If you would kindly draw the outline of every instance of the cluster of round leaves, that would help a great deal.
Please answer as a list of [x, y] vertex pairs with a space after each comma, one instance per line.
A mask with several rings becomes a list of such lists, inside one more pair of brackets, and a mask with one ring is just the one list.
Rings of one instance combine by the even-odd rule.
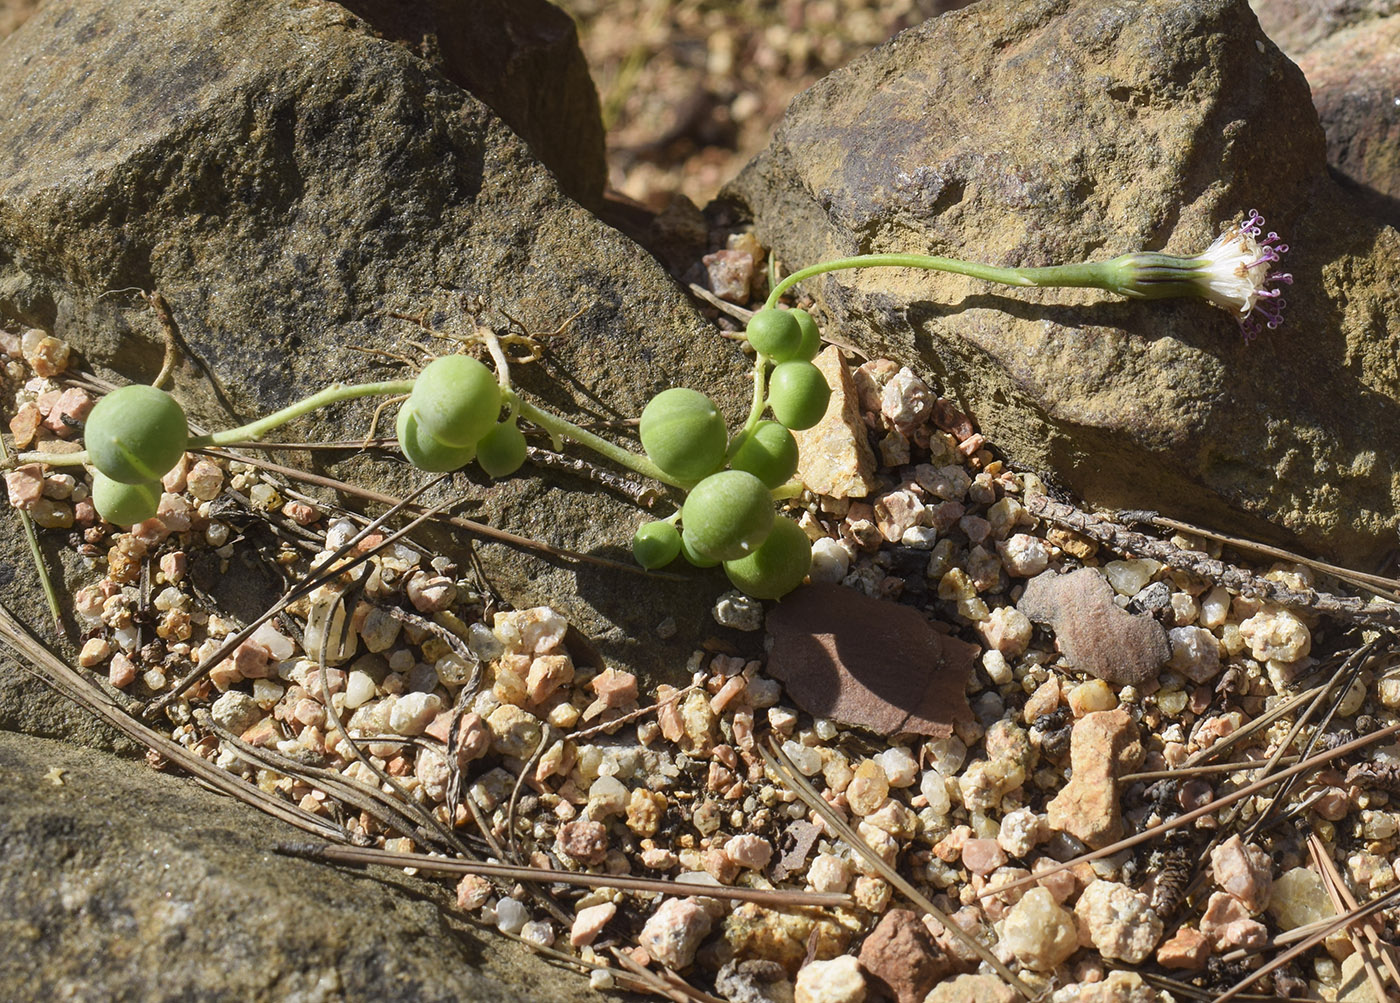
[[460, 468], [475, 458], [484, 471], [492, 477], [504, 477], [518, 470], [526, 458], [526, 442], [513, 417], [497, 421], [503, 400], [496, 378], [485, 365], [466, 355], [443, 356], [429, 363], [415, 380], [412, 392], [397, 414], [396, 435], [404, 456], [415, 466], [428, 472], [446, 472]]
[[162, 490], [160, 480], [183, 457], [189, 437], [188, 424], [181, 405], [165, 391], [151, 386], [135, 384], [120, 388], [102, 397], [88, 416], [84, 434], [90, 461], [94, 467], [92, 501], [99, 516], [116, 525], [129, 526], [155, 516]]
[[775, 515], [771, 491], [791, 480], [798, 466], [798, 447], [792, 432], [814, 427], [824, 415], [832, 393], [822, 373], [812, 362], [821, 344], [817, 325], [805, 311], [765, 309], [752, 316], [745, 333], [762, 360], [773, 363], [767, 378], [767, 405], [775, 420], [764, 420], [731, 441], [721, 414], [709, 397], [691, 389], [673, 388], [659, 393], [642, 412], [639, 433], [647, 457], [670, 476], [693, 484], [679, 513], [680, 529], [672, 519], [648, 522], [634, 535], [633, 554], [639, 563], [650, 569], [663, 567], [681, 555], [699, 568], [722, 564], [733, 585], [755, 598], [778, 598], [798, 586], [810, 567], [811, 543], [796, 522]]

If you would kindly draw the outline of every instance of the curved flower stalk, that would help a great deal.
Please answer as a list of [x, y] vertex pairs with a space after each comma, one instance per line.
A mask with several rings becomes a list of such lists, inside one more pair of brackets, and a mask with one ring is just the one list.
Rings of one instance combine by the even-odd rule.
[[1244, 221], [1229, 227], [1203, 253], [1189, 258], [1154, 252], [1133, 252], [1105, 261], [1037, 267], [1000, 267], [945, 257], [911, 254], [870, 254], [824, 262], [796, 271], [774, 286], [766, 305], [773, 308], [783, 293], [800, 281], [826, 272], [863, 267], [908, 267], [949, 272], [1014, 286], [1098, 288], [1132, 298], [1199, 297], [1235, 314], [1247, 342], [1257, 335], [1261, 328], [1276, 329], [1282, 323], [1283, 291], [1276, 286], [1292, 284], [1292, 275], [1272, 270], [1288, 249], [1275, 232], [1264, 233], [1264, 218], [1252, 209]]

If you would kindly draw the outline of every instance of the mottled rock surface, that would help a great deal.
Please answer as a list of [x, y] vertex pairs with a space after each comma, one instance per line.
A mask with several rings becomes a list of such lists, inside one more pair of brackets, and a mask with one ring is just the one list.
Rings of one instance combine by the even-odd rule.
[[1030, 581], [1016, 607], [1031, 621], [1052, 627], [1056, 643], [1069, 665], [1115, 685], [1139, 685], [1153, 678], [1172, 653], [1167, 634], [1159, 623], [1147, 614], [1131, 615], [1113, 603], [1113, 590], [1101, 572], [1090, 567], [1065, 574], [1046, 571]]
[[1393, 546], [1400, 489], [1391, 458], [1400, 454], [1400, 305], [1388, 292], [1400, 282], [1400, 235], [1359, 210], [1327, 173], [1325, 140], [1302, 75], [1265, 36], [1244, 0], [1156, 0], [1135, 4], [991, 0], [914, 27], [820, 82], [793, 102], [771, 145], [727, 191], [753, 214], [759, 234], [791, 268], [858, 252], [919, 251], [1012, 266], [1107, 258], [1136, 248], [1194, 255], [1227, 224], [1256, 206], [1293, 247], [1286, 262], [1294, 277], [1286, 326], [1246, 347], [1233, 320], [1203, 301], [1133, 302], [1086, 290], [1011, 291], [967, 278], [891, 269], [831, 273], [807, 284], [837, 337], [945, 379], [940, 391], [964, 401], [984, 434], [1019, 462], [1047, 471], [1095, 505], [1162, 510], [1216, 526], [1275, 536], [1286, 530], [1319, 551], [1362, 563]]
[[450, 889], [388, 870], [357, 872], [271, 854], [273, 842], [305, 840], [305, 834], [179, 778], [155, 774], [141, 763], [0, 731], [0, 899], [6, 903], [0, 931], [9, 946], [0, 959], [0, 998], [11, 1000], [74, 999], [139, 999], [144, 1001], [337, 999], [349, 1001], [497, 1001], [592, 998], [583, 980], [561, 979], [557, 971], [494, 935], [488, 942], [450, 914]]
[[916, 913], [906, 909], [893, 909], [886, 913], [862, 944], [859, 961], [874, 985], [890, 995], [898, 1003], [922, 1003], [929, 991], [954, 969], [954, 962], [938, 946]]
[[[96, 0], [50, 0], [0, 46], [0, 315], [51, 331], [72, 343], [88, 367], [114, 380], [150, 381], [160, 367], [163, 348], [158, 320], [138, 296], [109, 291], [136, 288], [161, 292], [193, 357], [209, 366], [216, 388], [189, 358], [175, 372], [173, 389], [199, 423], [222, 428], [298, 399], [328, 383], [401, 377], [402, 368], [349, 346], [404, 352], [424, 331], [390, 313], [424, 316], [437, 331], [471, 331], [470, 303], [481, 297], [485, 321], [505, 331], [507, 311], [535, 332], [548, 333], [582, 309], [541, 365], [514, 367], [515, 383], [529, 394], [576, 417], [634, 418], [654, 391], [685, 384], [710, 391], [733, 421], [747, 411], [748, 365], [736, 346], [717, 337], [650, 256], [566, 197], [550, 172], [484, 101], [462, 87], [463, 28], [440, 18], [435, 29], [442, 46], [428, 58], [336, 4], [155, 0], [119, 10]], [[661, 672], [712, 630], [703, 575], [681, 582], [617, 572], [486, 543], [478, 549], [495, 587], [518, 607], [552, 602], [613, 661]], [[574, 550], [622, 559], [639, 514], [633, 505], [565, 473], [526, 472], [492, 483], [473, 467], [437, 490], [466, 495], [459, 514]], [[349, 452], [290, 461], [401, 495], [419, 479], [394, 458]], [[286, 429], [293, 438], [336, 440], [365, 433], [373, 402], [322, 411]], [[238, 565], [215, 593], [235, 614], [255, 615], [280, 583], [252, 580]], [[28, 562], [16, 529], [5, 525], [4, 566]], [[670, 615], [680, 628], [672, 642], [658, 643], [650, 629]], [[461, 542], [442, 532], [424, 538], [460, 558]]]

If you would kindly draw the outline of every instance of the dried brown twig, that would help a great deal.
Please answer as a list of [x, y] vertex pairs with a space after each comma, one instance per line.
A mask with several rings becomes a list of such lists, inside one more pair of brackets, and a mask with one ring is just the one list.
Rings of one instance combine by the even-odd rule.
[[314, 844], [280, 843], [274, 846], [276, 852], [308, 858], [351, 864], [372, 864], [399, 868], [408, 867], [444, 874], [474, 874], [510, 881], [551, 884], [560, 883], [592, 887], [605, 887], [682, 897], [697, 896], [755, 902], [772, 907], [849, 908], [854, 903], [849, 895], [842, 893], [826, 893], [700, 884], [619, 875], [579, 872], [447, 858], [421, 853], [401, 853], [377, 849]]
[[1308, 589], [1295, 590], [1199, 552], [1184, 550], [1172, 544], [1133, 530], [1107, 516], [1090, 513], [1040, 494], [1028, 494], [1022, 502], [1032, 514], [1068, 528], [1118, 552], [1138, 555], [1217, 583], [1239, 594], [1291, 608], [1306, 609], [1352, 622], [1391, 629], [1400, 628], [1400, 605], [1383, 601], [1370, 601]]
[[892, 885], [914, 904], [939, 921], [948, 933], [964, 943], [995, 971], [1006, 983], [1028, 1001], [1037, 995], [1004, 964], [980, 941], [965, 931], [868, 846], [866, 842], [820, 795], [793, 765], [777, 741], [770, 736], [767, 742], [757, 742], [756, 747], [770, 772], [791, 789], [810, 807], [824, 819], [831, 831], [843, 839]]

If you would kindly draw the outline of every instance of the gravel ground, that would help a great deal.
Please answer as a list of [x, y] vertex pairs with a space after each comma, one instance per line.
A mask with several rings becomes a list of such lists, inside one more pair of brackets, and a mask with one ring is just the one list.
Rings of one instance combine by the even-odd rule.
[[677, 192], [703, 207], [764, 145], [791, 98], [821, 77], [901, 30], [945, 11], [965, 5], [968, 0], [760, 0], [756, 2], [697, 0], [564, 0], [559, 5], [574, 17], [600, 96], [608, 138], [611, 188], [659, 212]]
[[[526, 866], [603, 877], [600, 889], [556, 884], [539, 900], [514, 879], [460, 878], [457, 904], [484, 926], [578, 958], [596, 987], [645, 988], [664, 969], [683, 972], [687, 985], [728, 999], [860, 1003], [867, 991], [910, 1002], [1006, 997], [1011, 982], [1058, 1002], [1208, 999], [1249, 972], [1252, 957], [1278, 955], [1290, 932], [1334, 914], [1330, 893], [1366, 902], [1395, 891], [1399, 748], [1392, 735], [1304, 774], [1279, 801], [1244, 789], [1276, 755], [1329, 750], [1400, 725], [1393, 633], [1318, 614], [1341, 584], [1296, 561], [1228, 571], [1235, 588], [1220, 583], [1218, 542], [1182, 534], [1151, 542], [1158, 560], [1121, 554], [1098, 541], [1115, 531], [1045, 497], [1034, 475], [1007, 467], [969, 421], [917, 374], [878, 358], [852, 368], [833, 346], [820, 358], [839, 393], [799, 473], [812, 488], [790, 510], [815, 541], [812, 579], [851, 597], [831, 608], [796, 594], [766, 617], [775, 641], [766, 663], [717, 648], [692, 654], [690, 687], [649, 689], [631, 673], [595, 664], [551, 609], [496, 610], [466, 570], [373, 534], [354, 549], [373, 554], [363, 588], [347, 600], [349, 638], [329, 642], [324, 672], [313, 656], [348, 583], [324, 585], [221, 656], [238, 624], [203, 605], [191, 569], [228, 563], [248, 518], [280, 527], [283, 551], [262, 557], [298, 573], [352, 536], [356, 526], [247, 464], [192, 456], [169, 474], [159, 516], [123, 533], [95, 518], [84, 474], [27, 466], [5, 477], [11, 503], [82, 552], [93, 578], [71, 598], [85, 631], [78, 663], [97, 687], [149, 702], [197, 663], [212, 670], [165, 712], [171, 739], [314, 817], [342, 826], [347, 842], [395, 851], [474, 852]], [[826, 704], [800, 706], [769, 673], [829, 672], [832, 693], [855, 691], [855, 666], [909, 637], [856, 603], [861, 593], [883, 610], [908, 608], [952, 675], [917, 735], [872, 735]], [[37, 333], [3, 336], [16, 447], [66, 448], [87, 392], [62, 388], [64, 346]], [[1266, 980], [1266, 992], [1326, 1000], [1367, 998], [1359, 935], [1336, 934]], [[733, 593], [716, 602], [716, 621], [757, 632], [765, 609]], [[663, 896], [673, 885], [623, 889], [624, 878], [690, 882], [711, 890], [702, 899]], [[906, 712], [923, 684], [911, 678], [873, 704]], [[367, 807], [315, 771], [327, 770], [375, 799]], [[845, 896], [814, 911], [784, 910], [810, 894]], [[813, 634], [830, 635], [835, 658], [812, 654]], [[1395, 937], [1394, 909], [1379, 914], [1378, 935]], [[837, 497], [834, 484], [865, 484], [858, 497]], [[1364, 616], [1383, 624], [1395, 608], [1381, 603]], [[768, 898], [730, 901], [730, 887]], [[394, 812], [418, 819], [413, 839]]]

